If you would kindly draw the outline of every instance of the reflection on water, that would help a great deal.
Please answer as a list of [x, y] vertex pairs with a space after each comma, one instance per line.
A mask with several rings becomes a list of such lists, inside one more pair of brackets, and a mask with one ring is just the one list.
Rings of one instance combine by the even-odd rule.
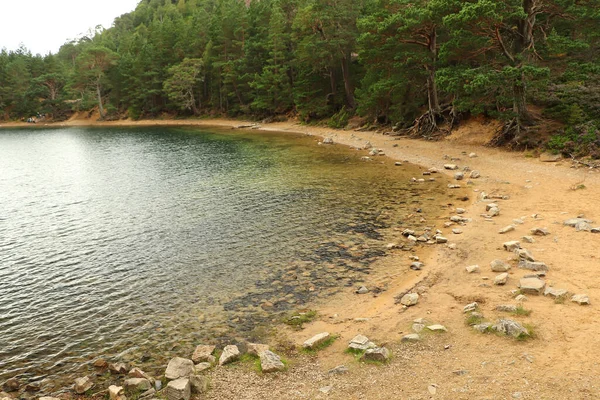
[[385, 228], [398, 223], [402, 211], [419, 206], [425, 215], [436, 210], [432, 195], [443, 192], [441, 182], [415, 188], [406, 184], [416, 171], [361, 160], [362, 153], [337, 146], [316, 146], [313, 138], [269, 133], [247, 133], [179, 128], [148, 128], [88, 129], [72, 128], [45, 130], [0, 130], [0, 380], [17, 375], [24, 381], [41, 380], [49, 391], [60, 377], [86, 370], [96, 356], [151, 366], [200, 342], [236, 337], [251, 338], [274, 314], [301, 307], [314, 297], [328, 295], [361, 279], [375, 258], [384, 255], [382, 237]]

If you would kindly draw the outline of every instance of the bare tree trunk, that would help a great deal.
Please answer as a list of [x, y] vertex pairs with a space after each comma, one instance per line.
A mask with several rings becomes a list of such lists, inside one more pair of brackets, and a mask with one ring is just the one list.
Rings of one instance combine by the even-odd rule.
[[99, 82], [96, 85], [97, 96], [99, 109], [100, 116], [100, 120], [103, 120], [105, 117], [104, 106], [103, 108], [101, 93], [101, 86]]
[[427, 82], [428, 88], [428, 95], [429, 109], [433, 114], [438, 115], [441, 111], [435, 74], [436, 74], [436, 69], [438, 53], [437, 44], [437, 34], [436, 27], [433, 27], [430, 34], [429, 43], [429, 50], [431, 54], [431, 64], [427, 68], [429, 74]]
[[356, 108], [356, 104], [354, 96], [354, 88], [351, 80], [350, 67], [350, 62], [351, 54], [347, 53], [342, 59], [341, 64], [346, 98], [346, 102], [349, 109], [352, 110]]

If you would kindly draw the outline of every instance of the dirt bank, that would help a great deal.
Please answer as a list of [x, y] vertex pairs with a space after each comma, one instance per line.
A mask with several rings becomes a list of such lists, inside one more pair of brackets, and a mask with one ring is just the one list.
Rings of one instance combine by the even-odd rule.
[[[429, 221], [433, 227], [442, 230], [456, 249], [438, 244], [424, 261], [425, 269], [414, 273], [412, 280], [400, 280], [394, 270], [405, 273], [410, 262], [406, 253], [396, 249], [398, 265], [387, 265], [367, 285], [387, 285], [387, 290], [379, 295], [355, 295], [351, 287], [345, 294], [318, 305], [319, 318], [299, 332], [279, 326], [275, 343], [283, 353], [288, 344], [298, 345], [314, 334], [325, 330], [341, 336], [335, 343], [315, 356], [299, 354], [290, 356], [290, 372], [278, 375], [260, 377], [248, 366], [218, 368], [211, 372], [212, 388], [207, 397], [213, 399], [392, 399], [591, 399], [600, 398], [600, 369], [597, 358], [600, 347], [600, 320], [597, 316], [600, 302], [600, 234], [581, 232], [563, 225], [564, 220], [582, 215], [597, 222], [593, 227], [600, 226], [599, 176], [596, 170], [572, 169], [569, 162], [545, 163], [521, 154], [473, 145], [475, 132], [466, 139], [453, 137], [441, 142], [400, 139], [369, 132], [335, 131], [286, 123], [262, 125], [265, 130], [298, 132], [331, 137], [336, 143], [361, 147], [368, 141], [394, 159], [440, 169], [453, 158], [453, 163], [481, 172], [481, 178], [459, 183], [467, 188], [471, 202], [452, 205], [447, 217], [453, 216], [452, 207], [463, 207], [471, 221], [461, 228], [464, 233], [455, 235], [443, 224], [449, 220]], [[528, 295], [522, 306], [532, 314], [517, 316], [495, 311], [497, 304], [517, 304], [511, 291], [516, 289], [520, 278], [529, 273], [512, 266], [506, 286], [494, 286], [493, 280], [497, 273], [491, 272], [490, 262], [495, 259], [508, 260], [512, 255], [502, 249], [502, 242], [520, 239], [536, 227], [549, 229], [549, 236], [535, 236], [535, 243], [522, 243], [536, 259], [549, 265], [546, 283], [554, 287], [589, 295], [592, 305], [581, 306], [569, 301], [558, 301], [542, 296]], [[465, 324], [463, 306], [477, 300], [485, 317], [492, 322], [503, 316], [533, 326], [535, 337], [524, 342], [489, 334], [479, 334]], [[343, 351], [348, 341], [359, 332], [392, 350], [394, 357], [388, 366], [363, 365]], [[401, 336], [411, 333], [412, 321], [418, 318], [445, 325], [449, 331], [444, 334], [426, 334], [418, 344], [400, 343]], [[147, 121], [102, 123], [107, 126], [191, 125], [236, 126], [242, 121], [213, 120], [195, 121]], [[421, 280], [423, 295], [416, 306], [404, 309], [393, 301], [397, 295]], [[509, 200], [498, 200], [500, 215], [489, 220], [481, 216], [488, 202], [480, 199], [481, 191], [507, 196]], [[326, 371], [342, 363], [350, 369], [346, 375], [329, 375]], [[466, 274], [465, 266], [480, 264], [481, 273]], [[76, 120], [62, 125], [69, 126], [100, 125]], [[498, 234], [499, 229], [511, 224], [516, 228], [512, 233]], [[327, 386], [333, 386], [327, 395], [318, 390]], [[436, 384], [435, 395], [427, 389]], [[467, 157], [471, 152], [478, 153], [476, 158]]]

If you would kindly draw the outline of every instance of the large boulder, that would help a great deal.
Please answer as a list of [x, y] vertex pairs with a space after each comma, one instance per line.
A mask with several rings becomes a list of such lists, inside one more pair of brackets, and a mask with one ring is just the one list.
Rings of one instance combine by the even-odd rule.
[[176, 358], [171, 359], [169, 363], [165, 372], [165, 377], [169, 380], [175, 380], [181, 378], [186, 378], [193, 374], [194, 370], [194, 364], [192, 360], [187, 359], [179, 357], [174, 357]]
[[261, 369], [263, 373], [270, 373], [274, 372], [283, 371], [285, 367], [280, 357], [276, 354], [268, 350], [261, 352], [260, 357]]
[[191, 395], [191, 389], [190, 380], [187, 378], [179, 378], [168, 383], [166, 390], [166, 394], [167, 400], [189, 400]]

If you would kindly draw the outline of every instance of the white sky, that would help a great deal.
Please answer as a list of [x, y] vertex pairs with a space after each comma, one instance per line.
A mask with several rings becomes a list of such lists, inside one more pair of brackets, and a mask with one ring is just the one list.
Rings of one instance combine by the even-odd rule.
[[44, 55], [50, 52], [56, 53], [62, 44], [71, 39], [77, 38], [81, 34], [98, 25], [102, 25], [107, 28], [111, 26], [115, 17], [134, 10], [140, 0], [0, 0], [0, 49], [16, 50], [22, 42], [33, 54], [38, 53]]

